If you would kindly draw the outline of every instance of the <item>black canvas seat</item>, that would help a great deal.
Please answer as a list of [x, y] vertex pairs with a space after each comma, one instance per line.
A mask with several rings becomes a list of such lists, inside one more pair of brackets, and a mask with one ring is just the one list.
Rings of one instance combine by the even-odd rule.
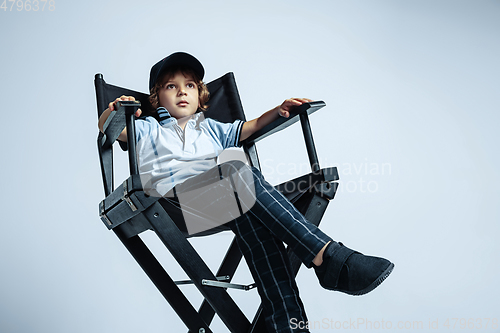
[[[252, 283], [244, 285], [233, 283], [232, 278], [241, 260], [242, 256], [234, 238], [217, 272], [212, 272], [201, 258], [161, 204], [158, 196], [151, 196], [144, 192], [138, 172], [135, 144], [134, 113], [140, 107], [145, 114], [152, 109], [146, 94], [108, 84], [104, 80], [102, 74], [95, 74], [95, 85], [97, 98], [98, 116], [108, 107], [108, 103], [123, 95], [134, 96], [138, 102], [119, 102], [116, 111], [110, 115], [104, 126], [105, 135], [100, 132], [97, 140], [105, 197], [99, 204], [100, 216], [106, 227], [115, 233], [159, 290], [191, 332], [212, 332], [209, 325], [216, 313], [231, 332], [245, 333], [250, 332], [267, 332], [261, 306], [251, 320], [247, 318], [227, 292], [226, 288], [249, 290], [256, 286]], [[325, 106], [324, 102], [310, 102], [302, 105], [293, 110], [289, 118], [280, 118], [254, 134], [243, 142], [242, 147], [250, 164], [260, 169], [255, 143], [274, 133], [283, 129], [300, 120], [311, 166], [311, 173], [276, 186], [311, 223], [318, 226], [330, 200], [334, 198], [337, 187], [338, 173], [335, 167], [320, 169], [308, 118], [308, 115]], [[223, 122], [233, 122], [237, 119], [245, 121], [245, 117], [237, 89], [233, 73], [227, 74], [207, 84], [210, 94], [209, 107], [204, 116]], [[191, 280], [175, 282], [141, 239], [140, 234], [148, 229], [154, 231]], [[113, 181], [113, 144], [125, 126], [127, 126], [127, 143], [120, 142], [121, 149], [128, 150], [129, 158], [130, 177], [124, 180], [115, 188]], [[194, 284], [205, 299], [199, 309], [195, 309], [179, 288], [180, 284]], [[298, 272], [301, 262], [292, 252], [288, 251], [295, 274]]]

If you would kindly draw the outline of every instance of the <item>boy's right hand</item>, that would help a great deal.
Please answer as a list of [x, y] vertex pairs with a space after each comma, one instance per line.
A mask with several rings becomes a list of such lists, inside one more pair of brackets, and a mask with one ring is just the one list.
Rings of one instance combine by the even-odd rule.
[[[120, 101], [135, 101], [135, 98], [132, 96], [126, 96], [122, 95], [121, 97], [115, 99], [115, 101], [109, 103], [108, 107], [110, 111], [115, 111], [116, 107], [116, 103]], [[138, 109], [135, 114], [136, 117], [138, 117], [142, 114], [142, 110], [140, 109]]]
[[[101, 115], [99, 119], [98, 124], [99, 129], [103, 134], [104, 132], [104, 125], [111, 112], [116, 110], [116, 103], [120, 101], [135, 101], [135, 98], [132, 96], [126, 96], [122, 95], [122, 96], [116, 99], [108, 104], [108, 109], [105, 110]], [[119, 136], [118, 140], [126, 142], [127, 140], [126, 127]], [[135, 114], [136, 117], [139, 117], [142, 113], [143, 112], [139, 109], [138, 109]]]

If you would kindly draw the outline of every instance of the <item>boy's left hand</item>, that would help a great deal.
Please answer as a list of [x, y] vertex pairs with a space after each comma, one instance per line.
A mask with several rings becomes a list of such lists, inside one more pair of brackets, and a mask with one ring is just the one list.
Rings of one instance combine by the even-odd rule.
[[290, 110], [305, 103], [312, 102], [313, 100], [305, 98], [292, 98], [284, 101], [279, 108], [278, 112], [280, 116], [287, 118], [290, 116]]

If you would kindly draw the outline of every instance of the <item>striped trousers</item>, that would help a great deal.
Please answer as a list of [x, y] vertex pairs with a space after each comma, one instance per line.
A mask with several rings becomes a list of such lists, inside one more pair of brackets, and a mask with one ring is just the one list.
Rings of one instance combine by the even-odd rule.
[[[181, 230], [189, 236], [201, 236], [215, 233], [229, 228], [235, 233], [237, 242], [255, 281], [263, 306], [266, 324], [270, 332], [295, 332], [291, 328], [291, 322], [306, 322], [307, 318], [284, 245], [289, 245], [298, 258], [309, 268], [313, 265], [312, 261], [319, 251], [332, 239], [311, 223], [278, 191], [266, 181], [258, 169], [251, 167], [239, 161], [230, 161], [222, 164], [200, 175], [195, 176], [176, 186], [174, 191], [159, 201], [172, 217]], [[198, 224], [202, 221], [210, 221], [200, 232], [192, 233], [197, 228], [189, 225]]]

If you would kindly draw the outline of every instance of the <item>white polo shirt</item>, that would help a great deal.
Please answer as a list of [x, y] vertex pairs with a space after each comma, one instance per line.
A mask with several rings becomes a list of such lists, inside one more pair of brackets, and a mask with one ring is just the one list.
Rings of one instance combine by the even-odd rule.
[[184, 130], [178, 125], [177, 120], [169, 115], [167, 110], [159, 107], [158, 112], [162, 120], [158, 121], [152, 117], [139, 118], [135, 121], [136, 129], [138, 165], [143, 187], [146, 193], [164, 195], [174, 187], [189, 178], [204, 172], [217, 165], [216, 158], [225, 148], [238, 147], [243, 121], [237, 120], [233, 123], [222, 123], [209, 118], [205, 118], [203, 112], [197, 113], [191, 116], [186, 125]]

